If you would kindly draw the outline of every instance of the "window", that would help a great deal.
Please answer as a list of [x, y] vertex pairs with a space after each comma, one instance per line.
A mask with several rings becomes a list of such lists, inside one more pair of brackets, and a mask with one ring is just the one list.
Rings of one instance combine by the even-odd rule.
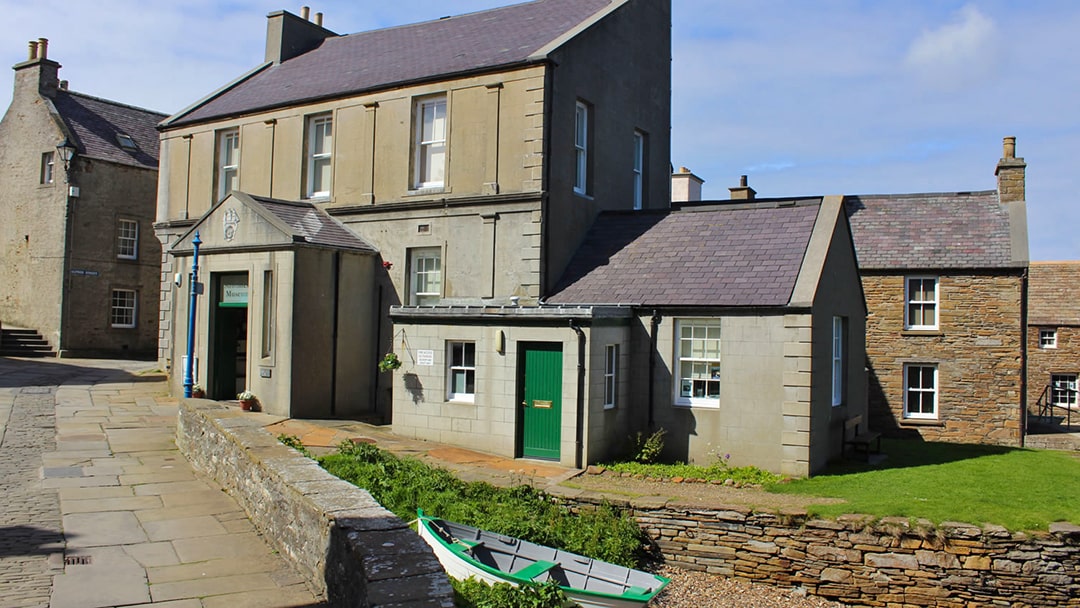
[[639, 131], [635, 131], [633, 139], [634, 153], [633, 180], [633, 193], [634, 209], [639, 210], [643, 208], [644, 196], [644, 176], [645, 152], [645, 134]]
[[136, 143], [130, 135], [122, 133], [118, 133], [116, 136], [119, 144], [124, 150], [131, 152], [136, 151], [138, 148]]
[[414, 188], [439, 188], [444, 186], [446, 167], [447, 103], [445, 95], [440, 97], [423, 99], [416, 102], [415, 115], [415, 149], [416, 157], [414, 161], [415, 177]]
[[413, 305], [435, 305], [441, 297], [441, 248], [434, 247], [432, 248], [423, 248], [411, 249], [409, 255], [409, 265], [410, 287], [408, 304]]
[[846, 318], [838, 316], [833, 316], [832, 345], [832, 406], [842, 405], [844, 401], [845, 385], [844, 379], [845, 373], [845, 352]]
[[231, 129], [218, 132], [217, 171], [217, 199], [221, 200], [233, 191], [239, 188], [238, 176], [239, 166], [240, 140], [238, 129]]
[[936, 365], [913, 364], [904, 366], [904, 380], [905, 384], [904, 403], [904, 418], [932, 419], [937, 418], [937, 401], [938, 371]]
[[934, 277], [908, 277], [906, 281], [906, 309], [905, 329], [914, 329], [919, 330], [938, 329], [938, 279]]
[[1057, 333], [1056, 329], [1039, 329], [1039, 347], [1045, 349], [1057, 349]]
[[266, 358], [271, 357], [273, 346], [274, 331], [275, 309], [273, 271], [268, 270], [264, 271], [263, 290], [262, 331], [262, 348], [261, 357]]
[[50, 151], [42, 154], [40, 181], [41, 184], [51, 184], [54, 182], [55, 168], [55, 152]]
[[617, 396], [617, 373], [619, 362], [619, 344], [606, 345], [605, 356], [604, 393], [604, 409], [611, 409], [616, 406]]
[[469, 342], [448, 342], [449, 375], [448, 400], [455, 401], [474, 402], [475, 396], [475, 343]]
[[720, 324], [718, 320], [683, 320], [676, 323], [677, 340], [676, 349], [678, 387], [675, 403], [679, 405], [714, 407], [719, 407], [720, 383]]
[[575, 120], [575, 156], [576, 162], [575, 169], [574, 192], [585, 195], [591, 193], [589, 178], [590, 151], [590, 120], [591, 108], [583, 102], [578, 101], [576, 105]]
[[1077, 406], [1077, 374], [1051, 374], [1051, 404], [1055, 406], [1066, 407], [1071, 409]]
[[121, 289], [112, 289], [111, 314], [111, 326], [115, 328], [134, 328], [136, 325], [136, 308], [137, 292], [133, 290]]
[[137, 259], [138, 247], [138, 222], [134, 220], [122, 219], [118, 220], [117, 235], [117, 258], [124, 259], [132, 260]]
[[332, 174], [332, 159], [333, 137], [332, 117], [327, 114], [308, 117], [307, 122], [306, 198], [328, 198], [330, 193]]

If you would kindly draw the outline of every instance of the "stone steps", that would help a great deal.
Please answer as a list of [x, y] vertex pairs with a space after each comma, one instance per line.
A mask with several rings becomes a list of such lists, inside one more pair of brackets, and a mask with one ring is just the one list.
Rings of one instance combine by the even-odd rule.
[[0, 356], [27, 357], [55, 357], [56, 355], [51, 346], [36, 330], [28, 329], [4, 328], [0, 331]]

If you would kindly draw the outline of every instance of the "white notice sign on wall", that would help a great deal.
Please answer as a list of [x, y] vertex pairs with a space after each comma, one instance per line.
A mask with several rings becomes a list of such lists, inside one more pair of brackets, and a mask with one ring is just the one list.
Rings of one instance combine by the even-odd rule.
[[417, 353], [417, 362], [416, 362], [418, 366], [434, 366], [434, 350], [418, 350]]

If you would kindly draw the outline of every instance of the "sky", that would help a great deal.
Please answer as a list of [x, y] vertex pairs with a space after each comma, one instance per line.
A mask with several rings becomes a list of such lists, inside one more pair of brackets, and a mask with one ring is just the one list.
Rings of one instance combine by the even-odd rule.
[[[1080, 260], [1080, 197], [1077, 192], [1080, 123], [1080, 1], [1061, 0], [673, 0], [672, 165], [688, 167], [705, 181], [704, 198], [721, 199], [743, 174], [760, 197], [970, 191], [996, 188], [994, 173], [1005, 136], [1017, 136], [1017, 154], [1027, 161], [1027, 200], [1030, 252], [1032, 260]], [[177, 112], [263, 61], [267, 12], [284, 9], [299, 14], [302, 0], [292, 7], [275, 0], [99, 0], [95, 2], [47, 0], [0, 0], [0, 62], [11, 66], [26, 59], [29, 39], [49, 38], [49, 57], [63, 64], [60, 73], [72, 90], [168, 113]], [[313, 12], [324, 12], [324, 25], [339, 34], [428, 20], [511, 4], [515, 0], [309, 0]], [[0, 108], [9, 106], [12, 80], [0, 85]]]

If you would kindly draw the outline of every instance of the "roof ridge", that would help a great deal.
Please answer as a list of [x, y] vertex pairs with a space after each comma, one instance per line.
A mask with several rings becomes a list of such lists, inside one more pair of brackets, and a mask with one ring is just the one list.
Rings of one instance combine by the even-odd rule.
[[547, 0], [530, 0], [528, 1], [485, 9], [421, 21], [396, 25], [380, 28], [349, 33], [328, 38], [328, 41], [337, 38], [345, 38], [367, 34], [397, 30], [428, 25], [435, 23], [442, 22], [479, 15], [484, 13], [495, 12], [513, 8], [518, 8], [525, 5], [544, 2]]
[[73, 96], [85, 98], [104, 103], [133, 110], [165, 117], [169, 117], [169, 114], [125, 103], [67, 89], [59, 91]]
[[990, 189], [989, 190], [938, 192], [908, 193], [876, 194], [860, 194], [844, 195], [845, 199], [873, 198], [882, 199], [894, 199], [917, 198], [932, 196], [981, 196], [996, 195], [998, 190]]

